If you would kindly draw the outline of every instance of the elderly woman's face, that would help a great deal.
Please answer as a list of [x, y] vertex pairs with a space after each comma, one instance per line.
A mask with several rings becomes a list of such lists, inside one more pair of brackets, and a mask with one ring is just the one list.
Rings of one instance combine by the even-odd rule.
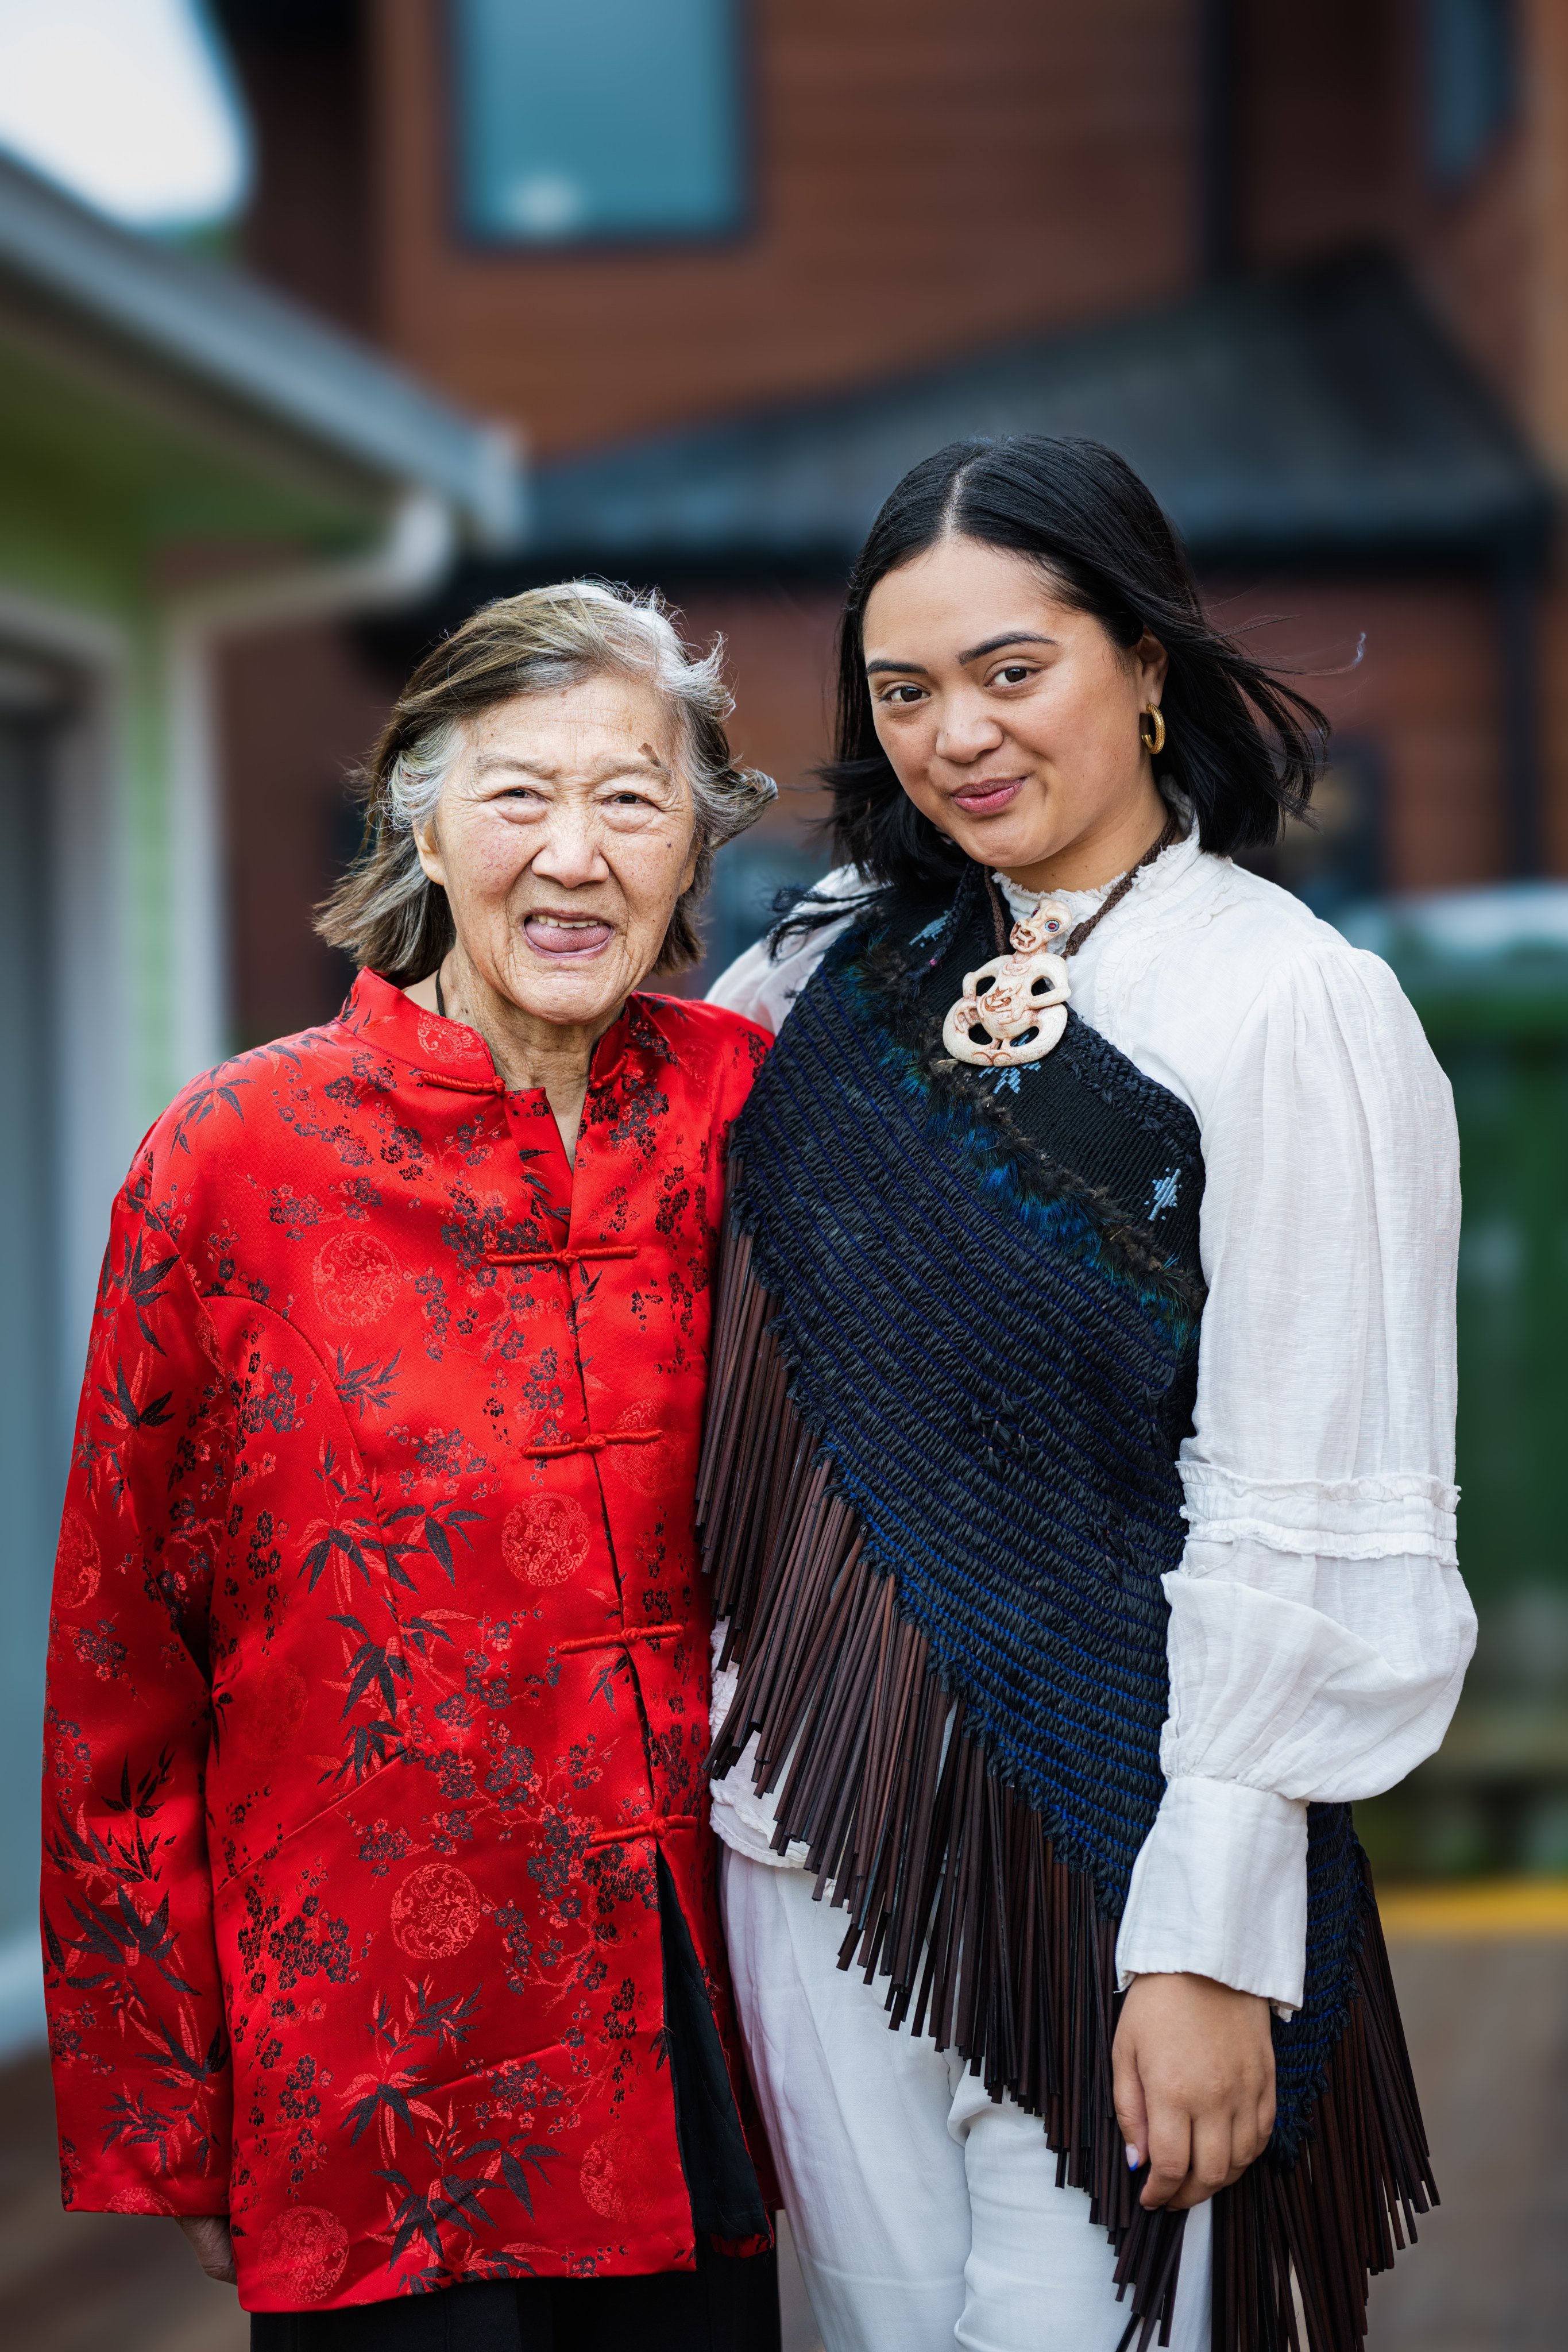
[[432, 820], [415, 836], [425, 870], [447, 893], [460, 948], [489, 986], [523, 1011], [553, 1024], [593, 1026], [605, 1022], [647, 976], [658, 954], [679, 898], [692, 881], [696, 860], [695, 812], [669, 716], [652, 685], [634, 677], [605, 674], [569, 688], [519, 696], [473, 718]]

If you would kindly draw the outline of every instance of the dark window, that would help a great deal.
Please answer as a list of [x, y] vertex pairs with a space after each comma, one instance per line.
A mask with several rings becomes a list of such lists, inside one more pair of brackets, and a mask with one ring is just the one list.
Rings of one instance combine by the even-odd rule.
[[1432, 175], [1440, 185], [1451, 187], [1464, 182], [1484, 159], [1512, 114], [1516, 86], [1512, 0], [1426, 0], [1427, 152]]
[[454, 0], [460, 201], [466, 228], [486, 240], [534, 247], [628, 237], [690, 237], [721, 233], [738, 224], [744, 196], [738, 0]]
[[700, 916], [706, 951], [698, 979], [702, 988], [711, 983], [737, 956], [762, 938], [778, 919], [777, 900], [782, 891], [802, 891], [822, 877], [829, 861], [799, 834], [781, 830], [743, 838], [721, 849], [715, 861], [712, 885]]
[[1367, 742], [1336, 742], [1330, 763], [1319, 778], [1310, 802], [1316, 824], [1289, 822], [1279, 843], [1266, 851], [1246, 852], [1241, 862], [1300, 897], [1316, 913], [1331, 920], [1348, 907], [1376, 895], [1384, 886], [1380, 763], [1375, 748]]

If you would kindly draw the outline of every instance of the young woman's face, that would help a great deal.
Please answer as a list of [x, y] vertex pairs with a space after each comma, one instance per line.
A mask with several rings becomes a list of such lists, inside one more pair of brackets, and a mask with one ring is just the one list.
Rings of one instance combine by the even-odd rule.
[[1163, 650], [1148, 635], [1130, 653], [1118, 646], [1100, 622], [1063, 603], [1040, 568], [1022, 556], [962, 537], [946, 538], [879, 582], [866, 604], [863, 643], [878, 737], [909, 799], [971, 857], [1027, 884], [1090, 887], [1133, 861], [1157, 835], [1165, 815], [1139, 730], [1140, 712], [1159, 701], [1167, 664]]
[[446, 888], [460, 950], [489, 988], [521, 1011], [555, 1024], [595, 1027], [606, 1021], [651, 972], [680, 894], [691, 882], [696, 860], [695, 810], [668, 713], [652, 686], [637, 678], [606, 674], [556, 690], [525, 694], [480, 712], [471, 722], [431, 823], [415, 835], [425, 873]]

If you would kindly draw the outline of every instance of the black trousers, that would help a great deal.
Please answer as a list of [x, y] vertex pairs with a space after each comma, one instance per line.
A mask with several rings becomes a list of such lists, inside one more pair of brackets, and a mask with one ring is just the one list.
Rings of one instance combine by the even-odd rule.
[[697, 2271], [617, 2278], [481, 2283], [338, 2311], [251, 2315], [251, 2352], [781, 2352], [776, 2254], [738, 2258], [714, 2253], [700, 2243]]

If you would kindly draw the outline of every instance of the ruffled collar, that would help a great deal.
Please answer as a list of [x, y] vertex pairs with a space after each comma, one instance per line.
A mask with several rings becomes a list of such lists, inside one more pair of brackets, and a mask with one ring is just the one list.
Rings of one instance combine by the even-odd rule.
[[[1107, 925], [1121, 925], [1156, 900], [1161, 900], [1191, 872], [1202, 852], [1195, 825], [1191, 825], [1184, 838], [1166, 848], [1137, 881], [1121, 904], [1107, 918]], [[1031, 913], [1047, 897], [1067, 908], [1070, 929], [1095, 913], [1110, 894], [1120, 876], [1090, 890], [1026, 890], [999, 871], [994, 877], [1014, 921]]]

